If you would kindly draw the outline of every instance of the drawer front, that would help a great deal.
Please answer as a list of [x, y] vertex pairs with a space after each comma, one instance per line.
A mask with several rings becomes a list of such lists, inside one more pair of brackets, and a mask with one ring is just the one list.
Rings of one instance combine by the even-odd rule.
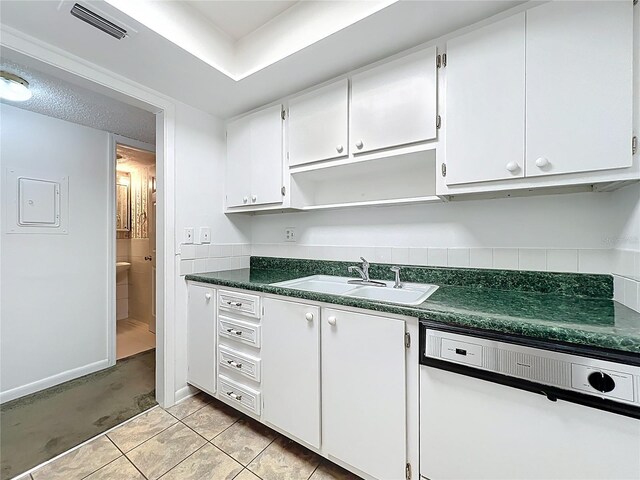
[[230, 311], [254, 318], [260, 318], [260, 296], [255, 295], [219, 290], [218, 297], [218, 302], [219, 310], [226, 311]]
[[224, 345], [219, 345], [219, 364], [227, 368], [258, 382], [260, 381], [261, 375], [260, 365], [261, 361], [260, 359], [256, 358], [234, 350]]
[[219, 336], [250, 345], [256, 347], [260, 347], [261, 343], [260, 326], [250, 323], [222, 316], [219, 316]]
[[219, 395], [224, 396], [231, 400], [233, 403], [245, 408], [250, 411], [260, 416], [261, 408], [260, 392], [232, 380], [223, 375], [219, 375], [219, 383], [218, 387]]

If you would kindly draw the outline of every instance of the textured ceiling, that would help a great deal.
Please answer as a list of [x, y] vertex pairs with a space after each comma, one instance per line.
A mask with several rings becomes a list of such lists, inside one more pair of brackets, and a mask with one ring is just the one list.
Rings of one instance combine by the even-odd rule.
[[33, 95], [30, 100], [23, 102], [9, 102], [2, 99], [2, 102], [27, 110], [123, 136], [144, 142], [155, 144], [155, 115], [149, 112], [101, 94], [67, 82], [53, 76], [2, 58], [0, 62], [0, 69], [20, 76], [29, 82]]

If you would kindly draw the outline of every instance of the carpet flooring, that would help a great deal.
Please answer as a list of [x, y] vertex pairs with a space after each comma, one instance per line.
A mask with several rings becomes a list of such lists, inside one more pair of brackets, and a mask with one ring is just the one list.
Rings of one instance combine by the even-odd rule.
[[6, 480], [24, 472], [156, 405], [155, 396], [155, 349], [117, 361], [115, 366], [0, 405], [0, 480]]

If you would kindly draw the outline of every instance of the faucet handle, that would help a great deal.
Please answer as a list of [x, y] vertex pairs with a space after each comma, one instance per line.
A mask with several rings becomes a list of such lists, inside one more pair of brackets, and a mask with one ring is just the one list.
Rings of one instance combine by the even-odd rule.
[[399, 289], [399, 288], [403, 288], [403, 285], [400, 279], [400, 275], [401, 267], [399, 266], [393, 266], [389, 268], [391, 269], [390, 270], [395, 273], [395, 281], [393, 289], [394, 288]]
[[360, 258], [362, 261], [364, 265], [369, 265], [369, 263], [364, 257], [360, 257]]

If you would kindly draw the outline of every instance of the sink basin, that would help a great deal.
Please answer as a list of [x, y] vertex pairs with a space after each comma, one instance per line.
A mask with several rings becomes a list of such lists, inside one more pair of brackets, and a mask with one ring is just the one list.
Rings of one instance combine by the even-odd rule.
[[130, 268], [131, 264], [131, 263], [123, 261], [121, 262], [116, 262], [116, 273], [121, 273], [126, 271]]
[[277, 286], [306, 291], [344, 296], [407, 305], [417, 305], [423, 302], [438, 289], [438, 286], [427, 284], [405, 283], [401, 289], [393, 289], [393, 282], [384, 281], [385, 286], [360, 286], [356, 284], [349, 284], [348, 281], [354, 279], [350, 277], [341, 277], [325, 275], [316, 275], [272, 284]]
[[423, 303], [430, 295], [436, 291], [438, 287], [434, 285], [410, 284], [406, 284], [400, 289], [396, 289], [388, 287], [378, 287], [366, 286], [360, 287], [348, 293], [348, 296], [353, 297], [400, 304], [409, 305], [417, 305]]
[[338, 295], [341, 295], [355, 288], [355, 285], [346, 283], [353, 278], [322, 275], [316, 275], [314, 276], [306, 277], [278, 283], [273, 284], [275, 285], [293, 289]]

